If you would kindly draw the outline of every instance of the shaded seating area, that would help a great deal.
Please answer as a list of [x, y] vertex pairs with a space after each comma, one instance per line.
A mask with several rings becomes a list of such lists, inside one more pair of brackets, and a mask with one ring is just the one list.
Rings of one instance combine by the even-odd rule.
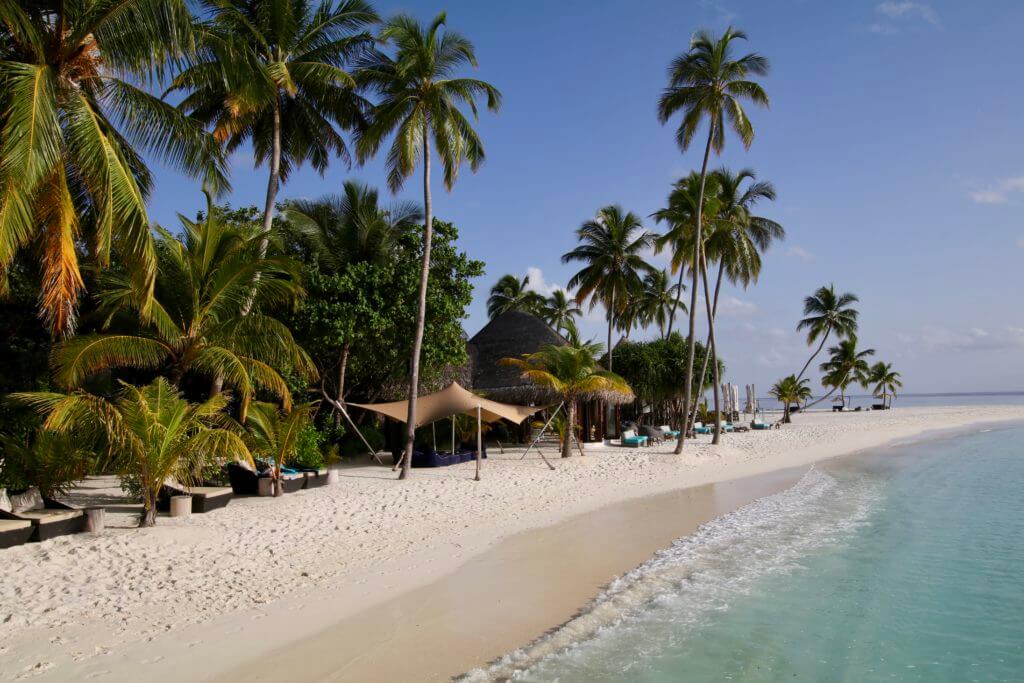
[[635, 448], [643, 447], [648, 445], [648, 436], [637, 435], [633, 430], [626, 430], [622, 432], [621, 445], [626, 447]]
[[192, 497], [192, 513], [201, 514], [227, 506], [233, 496], [233, 491], [231, 487], [196, 486], [190, 487], [174, 482], [169, 482], [162, 485], [157, 501], [157, 509], [161, 511], [168, 511], [170, 507], [170, 497], [187, 495]]
[[[416, 429], [456, 415], [466, 415], [477, 418], [476, 444], [466, 448], [455, 448], [454, 427], [453, 423], [453, 450], [449, 453], [441, 453], [434, 449], [414, 449], [410, 467], [440, 467], [475, 460], [477, 464], [475, 479], [479, 480], [481, 460], [486, 457], [482, 434], [482, 423], [506, 420], [519, 424], [542, 408], [542, 407], [509, 405], [486, 399], [465, 389], [457, 383], [453, 383], [446, 389], [417, 398]], [[373, 404], [349, 404], [352, 406], [368, 410], [405, 424], [408, 417], [408, 400]], [[399, 466], [399, 457], [395, 458], [395, 467]]]

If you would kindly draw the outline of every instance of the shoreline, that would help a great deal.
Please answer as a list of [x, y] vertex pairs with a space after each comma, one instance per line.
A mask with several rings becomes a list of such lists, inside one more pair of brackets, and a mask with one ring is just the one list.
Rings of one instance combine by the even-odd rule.
[[[558, 462], [559, 471], [548, 473], [537, 458], [520, 461], [515, 451], [485, 461], [484, 481], [474, 485], [461, 465], [443, 472], [419, 470], [408, 486], [398, 486], [376, 467], [345, 468], [340, 485], [279, 500], [273, 509], [263, 500], [240, 500], [216, 514], [193, 518], [189, 526], [161, 518], [155, 530], [50, 542], [5, 556], [22, 577], [51, 568], [61, 552], [74, 552], [82, 570], [103, 571], [108, 565], [89, 566], [100, 543], [143, 550], [157, 558], [173, 555], [171, 545], [192, 544], [208, 554], [209, 566], [194, 567], [203, 580], [178, 574], [164, 593], [117, 594], [118, 579], [62, 596], [53, 585], [39, 596], [62, 605], [60, 623], [52, 624], [45, 604], [29, 615], [29, 623], [2, 624], [5, 680], [38, 675], [41, 680], [93, 677], [97, 680], [131, 680], [140, 675], [208, 680], [246, 670], [258, 681], [280, 661], [293, 680], [323, 680], [325, 662], [310, 659], [359, 654], [358, 665], [374, 670], [372, 651], [326, 635], [399, 605], [416, 590], [422, 596], [470, 563], [487, 564], [486, 556], [511, 543], [536, 548], [536, 540], [582, 515], [617, 506], [659, 509], [652, 499], [753, 477], [941, 431], [950, 432], [984, 424], [1024, 420], [1024, 406], [985, 406], [954, 408], [897, 409], [883, 413], [803, 415], [781, 431], [732, 435], [714, 451], [704, 441], [688, 442], [682, 461], [670, 454], [671, 447], [637, 450], [591, 446], [587, 457]], [[467, 638], [468, 647], [481, 655], [469, 666], [449, 664], [444, 675], [460, 673], [527, 642], [571, 615], [615, 575], [627, 571], [687, 531], [665, 526], [655, 529], [631, 553], [615, 554], [615, 567], [591, 567], [595, 573], [553, 613], [529, 614], [530, 628], [497, 635], [491, 644]], [[218, 543], [241, 515], [287, 530], [304, 529], [318, 536], [270, 546], [271, 562], [263, 555], [244, 557], [247, 549]], [[268, 582], [278, 577], [290, 590], [255, 590], [255, 597], [235, 594], [252, 588], [247, 582], [223, 586], [232, 569], [251, 573], [250, 560]], [[375, 651], [394, 661], [415, 654], [415, 628], [405, 634], [410, 642], [390, 636]], [[7, 571], [0, 589], [1, 604], [18, 594], [30, 595], [31, 586], [15, 591], [16, 577]], [[97, 598], [99, 616], [87, 618], [82, 602]], [[135, 608], [118, 622], [102, 613]], [[176, 583], [199, 582], [198, 595]], [[303, 552], [282, 558], [291, 545], [301, 545]], [[209, 613], [190, 614], [189, 604], [209, 609]], [[235, 608], [222, 608], [225, 589]], [[450, 654], [443, 650], [433, 653], [442, 662]], [[336, 524], [323, 519], [333, 511]], [[321, 655], [302, 655], [319, 647]], [[338, 519], [352, 522], [346, 529]]]

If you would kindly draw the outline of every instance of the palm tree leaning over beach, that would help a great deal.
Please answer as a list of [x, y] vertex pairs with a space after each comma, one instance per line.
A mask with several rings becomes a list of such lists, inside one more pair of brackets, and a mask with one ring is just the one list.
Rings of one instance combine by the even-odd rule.
[[[38, 308], [49, 332], [56, 337], [73, 334], [79, 297], [84, 286], [79, 263], [79, 245], [86, 242], [98, 267], [107, 268], [113, 254], [128, 265], [140, 288], [151, 294], [156, 275], [156, 261], [145, 204], [154, 182], [145, 161], [155, 159], [207, 181], [211, 189], [227, 189], [226, 165], [219, 147], [201, 125], [139, 87], [158, 81], [171, 63], [193, 48], [192, 19], [186, 0], [156, 2], [16, 2], [0, 1], [0, 281], [0, 295], [6, 290], [7, 272], [18, 252], [30, 248], [39, 260], [42, 282]], [[148, 297], [139, 314], [148, 317]]]
[[544, 297], [535, 291], [528, 289], [529, 281], [529, 275], [519, 279], [513, 275], [508, 274], [501, 277], [491, 289], [487, 304], [488, 317], [492, 319], [508, 311], [521, 311], [538, 315], [542, 314], [545, 303]]
[[570, 329], [575, 330], [575, 318], [582, 314], [581, 310], [565, 290], [557, 289], [546, 299], [543, 308], [543, 318], [550, 326], [560, 333], [567, 333]]
[[603, 395], [614, 394], [625, 397], [632, 397], [632, 391], [624, 379], [609, 371], [600, 369], [595, 359], [596, 353], [600, 353], [600, 346], [566, 346], [544, 345], [535, 353], [525, 355], [521, 358], [504, 358], [499, 363], [519, 368], [523, 373], [523, 377], [557, 395], [562, 402], [566, 413], [566, 436], [562, 444], [562, 458], [571, 457], [575, 426], [577, 405], [578, 401]]
[[[708, 133], [700, 174], [700, 187], [697, 202], [696, 233], [694, 245], [688, 340], [688, 357], [685, 376], [683, 414], [687, 415], [690, 409], [695, 351], [695, 316], [698, 276], [701, 260], [704, 193], [711, 149], [720, 153], [724, 147], [726, 123], [740, 138], [747, 149], [753, 141], [754, 130], [741, 105], [744, 100], [764, 106], [768, 106], [768, 96], [758, 83], [747, 79], [752, 75], [765, 75], [769, 70], [768, 60], [754, 52], [734, 60], [730, 44], [735, 40], [746, 40], [746, 34], [730, 27], [717, 39], [705, 31], [698, 32], [692, 40], [688, 51], [673, 60], [669, 69], [669, 83], [660, 97], [658, 108], [659, 119], [664, 124], [677, 113], [682, 112], [682, 120], [676, 131], [676, 141], [682, 151], [687, 150], [704, 119], [708, 121]], [[685, 428], [681, 432], [674, 452], [681, 455], [686, 434]]]
[[851, 293], [836, 294], [834, 283], [820, 288], [812, 295], [804, 299], [804, 318], [797, 324], [797, 331], [807, 330], [807, 345], [811, 346], [820, 338], [820, 344], [808, 360], [796, 378], [801, 379], [813, 360], [821, 351], [830, 335], [834, 333], [840, 340], [856, 335], [858, 327], [858, 311], [850, 305], [859, 301], [858, 297]]
[[874, 349], [857, 349], [858, 339], [852, 334], [849, 338], [842, 340], [836, 345], [828, 349], [830, 356], [829, 360], [821, 364], [820, 369], [823, 374], [822, 386], [832, 388], [826, 395], [816, 401], [812, 405], [822, 402], [838, 390], [845, 406], [845, 389], [854, 382], [866, 387], [870, 370], [867, 359], [875, 353]]
[[809, 399], [811, 395], [808, 379], [799, 379], [794, 375], [790, 375], [775, 383], [769, 390], [769, 394], [783, 404], [783, 417], [781, 421], [786, 424], [791, 423], [791, 405]]
[[867, 385], [874, 385], [873, 395], [882, 399], [882, 405], [885, 406], [887, 397], [891, 394], [894, 400], [896, 397], [896, 390], [903, 387], [900, 373], [892, 370], [892, 363], [886, 363], [881, 361], [874, 364], [870, 369], [867, 379]]
[[269, 164], [262, 230], [269, 234], [279, 186], [307, 160], [322, 176], [333, 156], [350, 162], [350, 154], [341, 133], [361, 125], [366, 104], [356, 92], [355, 78], [347, 69], [355, 57], [372, 46], [372, 36], [365, 30], [380, 19], [366, 0], [347, 0], [337, 5], [331, 0], [315, 7], [304, 0], [201, 0], [200, 5], [212, 15], [198, 26], [199, 50], [189, 66], [173, 80], [167, 92], [185, 92], [180, 108], [212, 128], [214, 135], [230, 154], [248, 141], [253, 145], [257, 165]]
[[409, 15], [399, 15], [385, 22], [378, 39], [395, 47], [394, 58], [378, 52], [364, 63], [359, 75], [360, 84], [381, 97], [374, 108], [370, 125], [360, 134], [356, 148], [360, 161], [374, 156], [389, 135], [394, 137], [386, 159], [389, 187], [394, 193], [399, 190], [421, 161], [423, 166], [424, 224], [423, 258], [419, 284], [417, 320], [411, 351], [409, 382], [409, 404], [405, 451], [401, 463], [400, 480], [408, 477], [415, 433], [416, 400], [418, 392], [421, 347], [424, 332], [433, 222], [430, 182], [432, 154], [436, 152], [441, 163], [446, 188], [451, 191], [463, 161], [475, 172], [484, 161], [485, 155], [481, 140], [458, 105], [464, 104], [477, 116], [477, 98], [485, 98], [488, 109], [496, 112], [500, 107], [501, 93], [490, 84], [476, 79], [451, 77], [462, 67], [477, 67], [474, 47], [470, 41], [454, 31], [444, 30], [446, 15], [442, 13], [424, 27]]

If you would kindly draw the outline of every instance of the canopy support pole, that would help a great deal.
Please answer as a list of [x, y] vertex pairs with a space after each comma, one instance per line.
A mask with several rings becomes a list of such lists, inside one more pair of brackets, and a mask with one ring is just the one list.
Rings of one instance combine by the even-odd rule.
[[[564, 405], [564, 401], [559, 405], [545, 424], [540, 432], [522, 455], [520, 459], [524, 459], [530, 450], [534, 448], [547, 430], [554, 418]], [[546, 458], [538, 446], [537, 451], [541, 456], [545, 463], [551, 470], [555, 470], [555, 468]]]
[[323, 392], [325, 399], [340, 412], [355, 431], [368, 450], [372, 457], [381, 465], [385, 464], [377, 454], [376, 449], [370, 445], [347, 412], [343, 404], [327, 395], [326, 392]]
[[478, 424], [477, 433], [476, 464], [476, 471], [474, 481], [480, 481], [480, 476], [482, 452], [482, 427], [481, 408], [478, 404], [477, 409], [477, 416]]

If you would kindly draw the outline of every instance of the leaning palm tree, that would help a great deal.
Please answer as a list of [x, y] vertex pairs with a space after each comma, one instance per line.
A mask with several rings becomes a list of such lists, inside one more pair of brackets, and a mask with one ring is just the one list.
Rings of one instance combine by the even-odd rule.
[[326, 1], [316, 6], [304, 0], [200, 0], [200, 4], [210, 15], [198, 25], [198, 52], [188, 67], [173, 80], [168, 91], [187, 93], [179, 106], [194, 118], [211, 127], [217, 140], [230, 152], [251, 141], [257, 165], [270, 165], [263, 219], [263, 231], [269, 234], [278, 187], [307, 160], [322, 175], [334, 155], [348, 162], [351, 157], [341, 133], [360, 125], [366, 104], [356, 93], [355, 77], [346, 70], [354, 58], [371, 45], [372, 39], [365, 29], [380, 19], [366, 0]]
[[229, 400], [227, 394], [220, 394], [198, 405], [188, 403], [166, 379], [158, 378], [142, 389], [124, 383], [113, 401], [81, 391], [66, 394], [41, 392], [13, 394], [15, 400], [32, 406], [46, 416], [44, 427], [58, 433], [73, 433], [81, 439], [104, 443], [116, 471], [133, 481], [141, 491], [143, 510], [139, 524], [140, 528], [155, 524], [157, 499], [161, 488], [170, 478], [188, 484], [201, 463], [234, 460], [252, 461], [245, 443], [229, 426], [230, 422], [223, 413]]
[[202, 126], [139, 87], [160, 78], [169, 64], [193, 47], [192, 20], [186, 0], [119, 2], [92, 0], [0, 1], [0, 292], [6, 288], [6, 273], [18, 251], [30, 248], [41, 261], [42, 282], [38, 309], [52, 335], [65, 336], [74, 331], [78, 299], [84, 286], [80, 271], [81, 247], [87, 244], [98, 267], [107, 268], [113, 254], [127, 264], [141, 289], [152, 290], [156, 266], [145, 205], [153, 182], [143, 154], [171, 165], [194, 177], [205, 177], [212, 188], [226, 189], [226, 164], [218, 147]]
[[[225, 221], [220, 210], [211, 204], [202, 223], [181, 218], [185, 236], [180, 240], [161, 229], [158, 243], [159, 267], [150, 323], [139, 323], [137, 313], [143, 297], [129, 278], [115, 271], [102, 276], [98, 296], [108, 324], [115, 323], [129, 331], [76, 336], [54, 347], [51, 357], [55, 379], [62, 388], [75, 389], [96, 373], [117, 368], [157, 371], [178, 388], [186, 374], [223, 379], [242, 399], [240, 414], [244, 422], [247, 405], [258, 388], [274, 395], [288, 408], [292, 395], [281, 372], [293, 372], [307, 379], [315, 378], [317, 371], [306, 353], [298, 346], [287, 327], [272, 314], [276, 307], [294, 305], [303, 292], [298, 282], [297, 263], [283, 256], [260, 256], [262, 240], [268, 236], [255, 226], [238, 226]], [[250, 300], [255, 304], [246, 314]]]
[[886, 402], [889, 395], [894, 399], [896, 398], [896, 390], [903, 387], [900, 373], [892, 370], [892, 363], [878, 362], [871, 367], [867, 377], [867, 385], [874, 385], [873, 395], [881, 398], [883, 407], [886, 406]]
[[270, 463], [273, 468], [273, 479], [275, 483], [275, 496], [283, 493], [280, 485], [281, 475], [281, 468], [287, 466], [297, 454], [298, 441], [303, 428], [310, 423], [312, 411], [316, 405], [312, 403], [295, 406], [290, 411], [282, 412], [276, 404], [257, 402], [251, 406], [247, 424], [249, 446], [252, 453]]
[[[754, 130], [741, 105], [744, 100], [764, 106], [768, 106], [768, 96], [758, 83], [747, 79], [752, 75], [765, 75], [770, 67], [765, 58], [753, 52], [734, 59], [731, 47], [733, 40], [746, 40], [746, 34], [729, 27], [717, 40], [705, 31], [698, 32], [692, 40], [688, 51], [672, 61], [669, 70], [669, 83], [660, 97], [658, 108], [659, 119], [664, 123], [677, 113], [682, 112], [682, 120], [676, 132], [676, 140], [681, 150], [687, 151], [704, 119], [708, 121], [708, 133], [700, 174], [700, 189], [697, 201], [696, 234], [692, 261], [694, 265], [691, 286], [690, 321], [688, 339], [689, 346], [684, 393], [684, 415], [689, 413], [695, 347], [695, 318], [693, 314], [696, 304], [698, 271], [701, 261], [699, 250], [704, 246], [701, 235], [704, 189], [711, 149], [719, 153], [724, 149], [726, 124], [739, 136], [745, 147], [749, 148], [754, 136]], [[682, 452], [685, 435], [684, 429], [680, 434], [676, 449], [677, 454]]]
[[607, 370], [612, 371], [612, 333], [618, 318], [631, 297], [639, 294], [643, 288], [643, 276], [653, 268], [644, 260], [644, 252], [652, 245], [653, 235], [645, 230], [639, 217], [631, 212], [625, 212], [620, 206], [610, 205], [599, 210], [595, 218], [584, 222], [577, 231], [577, 237], [583, 243], [561, 257], [563, 263], [580, 262], [586, 265], [569, 280], [568, 287], [577, 291], [576, 300], [580, 304], [589, 298], [591, 310], [600, 302], [605, 307], [608, 324], [607, 340], [608, 356]]
[[819, 404], [838, 390], [845, 405], [845, 389], [855, 382], [867, 386], [870, 368], [866, 359], [875, 354], [875, 349], [858, 349], [858, 340], [854, 334], [828, 349], [830, 355], [829, 360], [821, 364], [820, 369], [823, 374], [822, 386], [832, 388], [826, 395], [814, 402]]
[[858, 328], [858, 311], [850, 305], [859, 301], [858, 297], [851, 293], [836, 294], [834, 284], [820, 288], [812, 295], [804, 299], [804, 317], [797, 325], [797, 331], [807, 330], [807, 345], [811, 346], [820, 338], [820, 344], [805, 364], [801, 371], [796, 377], [801, 379], [813, 360], [821, 351], [830, 335], [834, 333], [838, 338], [843, 339], [855, 336]]
[[566, 332], [570, 329], [575, 329], [575, 318], [582, 314], [581, 310], [565, 290], [557, 289], [546, 299], [543, 309], [543, 319], [558, 332]]
[[423, 165], [424, 227], [423, 257], [419, 284], [417, 320], [411, 351], [409, 382], [409, 406], [405, 450], [399, 479], [408, 477], [415, 434], [415, 419], [430, 263], [433, 215], [430, 183], [432, 154], [436, 152], [443, 168], [445, 187], [451, 191], [463, 161], [475, 172], [484, 161], [485, 155], [481, 140], [460, 108], [460, 104], [467, 105], [475, 117], [477, 113], [476, 99], [483, 96], [490, 111], [498, 111], [501, 99], [499, 91], [488, 83], [476, 79], [451, 77], [461, 68], [477, 65], [474, 48], [471, 42], [454, 31], [441, 31], [447, 20], [442, 12], [426, 27], [407, 15], [399, 15], [386, 22], [379, 36], [381, 41], [394, 46], [394, 57], [378, 53], [364, 65], [360, 75], [360, 83], [380, 96], [368, 128], [362, 132], [357, 142], [357, 154], [364, 160], [375, 155], [389, 135], [394, 137], [387, 156], [388, 184], [393, 192], [399, 191], [421, 160]]
[[811, 390], [808, 385], [809, 379], [799, 379], [794, 375], [790, 375], [775, 383], [769, 390], [769, 394], [783, 404], [783, 415], [782, 422], [787, 424], [791, 422], [791, 405], [811, 398]]
[[633, 397], [633, 393], [626, 381], [612, 372], [600, 369], [592, 349], [567, 346], [544, 345], [537, 352], [525, 355], [521, 358], [504, 358], [499, 363], [522, 369], [524, 378], [558, 396], [566, 409], [566, 436], [562, 441], [562, 458], [570, 457], [575, 425], [578, 401], [601, 397], [627, 400]]
[[519, 279], [513, 275], [503, 275], [491, 289], [487, 304], [488, 317], [492, 319], [508, 311], [521, 311], [541, 315], [545, 301], [542, 295], [528, 288], [529, 282], [529, 275]]

